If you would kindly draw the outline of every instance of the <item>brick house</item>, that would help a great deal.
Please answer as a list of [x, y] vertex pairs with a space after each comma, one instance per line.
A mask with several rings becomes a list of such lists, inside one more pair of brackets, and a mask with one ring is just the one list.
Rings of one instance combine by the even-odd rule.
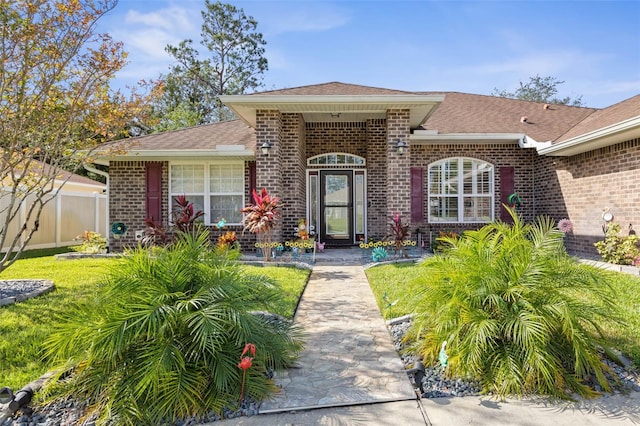
[[[242, 231], [240, 208], [249, 203], [251, 188], [265, 188], [283, 201], [283, 218], [274, 238], [281, 241], [294, 238], [298, 219], [306, 219], [315, 229], [319, 239], [330, 246], [353, 245], [362, 239], [380, 239], [387, 233], [389, 218], [397, 211], [410, 226], [413, 239], [419, 233], [427, 242], [441, 231], [457, 231], [479, 227], [492, 220], [507, 219], [503, 206], [514, 193], [522, 200], [518, 210], [527, 221], [542, 214], [558, 219], [570, 218], [575, 229], [565, 242], [574, 253], [594, 254], [593, 242], [602, 239], [603, 209], [607, 209], [625, 229], [640, 222], [640, 95], [604, 109], [573, 107], [454, 92], [408, 92], [332, 82], [323, 84], [243, 95], [223, 96], [222, 100], [239, 118], [235, 120], [140, 137], [105, 145], [96, 158], [96, 163], [109, 166], [110, 223], [123, 222], [130, 231], [118, 239], [111, 237], [110, 246], [114, 252], [135, 243], [136, 234], [143, 232], [145, 216], [168, 222], [174, 196], [184, 194], [205, 212], [205, 223], [210, 226], [225, 217], [228, 230]], [[253, 242], [253, 235], [240, 236], [245, 248]]]

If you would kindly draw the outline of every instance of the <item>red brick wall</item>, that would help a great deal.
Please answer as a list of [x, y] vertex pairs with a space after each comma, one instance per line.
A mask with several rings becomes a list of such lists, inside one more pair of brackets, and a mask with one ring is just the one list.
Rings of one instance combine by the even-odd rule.
[[478, 224], [427, 224], [428, 206], [427, 186], [428, 182], [428, 165], [436, 161], [453, 157], [468, 157], [488, 162], [494, 166], [494, 189], [495, 193], [494, 206], [495, 219], [500, 219], [500, 177], [499, 168], [505, 166], [514, 166], [515, 191], [522, 197], [521, 213], [525, 220], [531, 220], [534, 215], [534, 163], [537, 153], [532, 149], [521, 149], [515, 144], [487, 144], [460, 143], [456, 144], [415, 144], [411, 146], [411, 166], [424, 168], [424, 213], [425, 217], [422, 223], [413, 223], [411, 229], [413, 237], [415, 237], [416, 228], [420, 228], [427, 244], [436, 237], [440, 231], [451, 231], [460, 232], [467, 229], [476, 229], [482, 226]]
[[[281, 166], [284, 153], [282, 127], [283, 118], [281, 114], [278, 110], [258, 110], [256, 113], [256, 136], [257, 144], [256, 163], [257, 189], [260, 190], [265, 187], [272, 196], [281, 197], [284, 193], [282, 183], [283, 170]], [[282, 221], [279, 221], [272, 232], [272, 241], [282, 241]], [[265, 157], [260, 151], [260, 147], [265, 141], [270, 143], [272, 146], [269, 152]], [[285, 205], [282, 209], [286, 209]]]
[[295, 237], [298, 220], [306, 218], [306, 143], [304, 119], [298, 114], [282, 114], [282, 145], [281, 156], [282, 164], [280, 168], [282, 190], [279, 195], [282, 201], [282, 231], [284, 240], [290, 240]]
[[367, 228], [368, 236], [378, 241], [387, 234], [388, 225], [387, 212], [387, 194], [386, 190], [387, 172], [387, 130], [386, 119], [367, 120], [367, 149], [366, 153], [367, 167], [367, 199], [370, 206], [367, 210]]
[[[110, 177], [109, 184], [109, 202], [110, 206], [109, 219], [110, 226], [116, 222], [123, 222], [128, 228], [127, 235], [115, 239], [112, 233], [110, 237], [109, 245], [110, 251], [119, 252], [124, 248], [137, 245], [135, 238], [135, 231], [145, 229], [146, 172], [144, 161], [117, 161], [110, 163], [109, 173]], [[162, 162], [162, 205], [163, 221], [167, 222], [168, 172], [168, 163]]]
[[405, 223], [409, 222], [411, 218], [410, 210], [411, 198], [411, 190], [410, 167], [412, 166], [410, 148], [406, 148], [404, 153], [399, 153], [397, 146], [399, 140], [409, 145], [410, 125], [410, 114], [409, 110], [387, 110], [386, 164], [387, 176], [385, 191], [387, 199], [386, 208], [386, 223], [397, 212]]
[[640, 139], [634, 139], [608, 147], [598, 149], [569, 157], [536, 157], [536, 213], [548, 215], [557, 221], [563, 218], [568, 218], [572, 221], [574, 229], [564, 240], [569, 251], [576, 254], [598, 255], [592, 243], [603, 239], [602, 220], [603, 209], [609, 208], [614, 217], [614, 221], [621, 225], [623, 235], [627, 235], [630, 223], [636, 232], [640, 232], [640, 171]]

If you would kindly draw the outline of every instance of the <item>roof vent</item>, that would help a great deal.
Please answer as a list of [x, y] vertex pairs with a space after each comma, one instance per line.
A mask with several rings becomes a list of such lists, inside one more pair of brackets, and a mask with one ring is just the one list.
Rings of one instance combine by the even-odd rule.
[[550, 109], [550, 105], [547, 103], [546, 102], [543, 106], [543, 109], [546, 110]]
[[521, 123], [527, 123], [528, 119], [528, 117], [526, 116], [522, 116], [520, 120]]

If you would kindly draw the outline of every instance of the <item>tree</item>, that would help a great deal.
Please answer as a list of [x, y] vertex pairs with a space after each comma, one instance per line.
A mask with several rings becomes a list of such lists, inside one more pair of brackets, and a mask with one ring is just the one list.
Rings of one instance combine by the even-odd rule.
[[564, 83], [564, 81], [560, 81], [554, 77], [549, 76], [543, 77], [537, 74], [533, 77], [530, 77], [529, 82], [523, 83], [521, 80], [520, 87], [514, 92], [509, 92], [505, 90], [499, 90], [495, 87], [491, 95], [500, 97], [532, 101], [544, 103], [559, 104], [573, 106], [583, 106], [582, 95], [574, 99], [567, 97], [561, 99], [556, 97], [558, 90], [558, 86]]
[[45, 205], [51, 201], [65, 181], [61, 176], [61, 171], [82, 163], [96, 144], [113, 136], [118, 129], [123, 129], [127, 109], [120, 107], [126, 103], [121, 95], [109, 92], [109, 81], [124, 64], [125, 58], [121, 43], [114, 42], [108, 35], [95, 33], [95, 24], [98, 19], [116, 6], [118, 0], [15, 0], [0, 2], [0, 64], [0, 170], [2, 177], [0, 192], [0, 245], [5, 251], [0, 260], [0, 272], [11, 265], [18, 257], [39, 227], [40, 215]]
[[190, 110], [201, 117], [201, 123], [220, 121], [231, 118], [233, 114], [221, 104], [219, 95], [242, 94], [262, 86], [262, 75], [268, 68], [267, 59], [263, 56], [265, 52], [262, 34], [256, 31], [257, 23], [252, 17], [246, 16], [243, 10], [229, 4], [207, 0], [205, 4], [207, 9], [202, 12], [203, 21], [200, 44], [208, 50], [210, 57], [200, 60], [200, 52], [193, 46], [193, 40], [184, 40], [176, 46], [168, 45], [166, 50], [177, 62], [168, 75], [161, 78], [163, 82], [165, 91], [162, 99], [157, 105], [159, 113], [167, 113], [179, 107], [184, 108], [186, 102]]
[[599, 325], [604, 321], [620, 321], [613, 292], [604, 273], [596, 268], [576, 262], [564, 250], [563, 233], [556, 228], [552, 220], [542, 217], [532, 224], [524, 224], [514, 211], [510, 210], [514, 224], [495, 222], [475, 231], [467, 231], [460, 238], [444, 237], [447, 249], [423, 263], [422, 289], [416, 297], [416, 319], [407, 336], [416, 342], [414, 348], [430, 363], [437, 362], [444, 341], [448, 358], [447, 373], [454, 376], [477, 378], [484, 391], [503, 397], [515, 394], [546, 394], [569, 399], [574, 392], [584, 396], [593, 396], [596, 392], [591, 386], [596, 384], [605, 390], [611, 389], [606, 374], [610, 370], [601, 357], [602, 350], [607, 351], [607, 342]]

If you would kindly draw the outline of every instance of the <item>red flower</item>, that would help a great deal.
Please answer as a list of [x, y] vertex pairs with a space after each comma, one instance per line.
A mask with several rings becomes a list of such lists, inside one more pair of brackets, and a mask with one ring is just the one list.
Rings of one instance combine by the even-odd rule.
[[255, 345], [251, 343], [247, 343], [241, 355], [241, 357], [242, 357], [248, 353], [249, 352], [250, 352], [252, 357], [255, 357], [256, 351], [256, 347]]
[[245, 370], [246, 370], [252, 366], [252, 358], [248, 357], [243, 357], [238, 365], [239, 368]]

